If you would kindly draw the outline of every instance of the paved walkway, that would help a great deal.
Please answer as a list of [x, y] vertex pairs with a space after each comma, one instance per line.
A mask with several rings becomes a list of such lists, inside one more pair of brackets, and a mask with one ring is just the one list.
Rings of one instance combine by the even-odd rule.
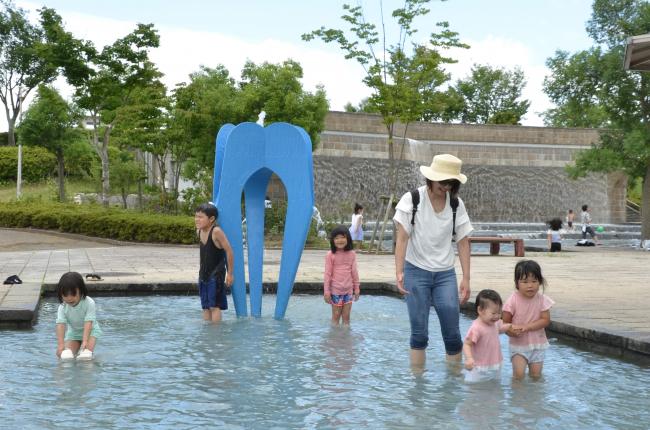
[[[539, 262], [549, 283], [546, 293], [557, 302], [551, 313], [555, 329], [570, 335], [627, 350], [637, 351], [650, 356], [650, 319], [647, 314], [650, 307], [650, 252], [597, 247], [578, 252], [566, 252], [555, 254], [528, 252], [526, 256]], [[26, 284], [14, 286], [0, 285], [0, 312], [12, 309], [26, 309], [33, 304], [33, 297], [42, 284], [54, 286], [63, 272], [99, 273], [105, 280], [93, 283], [95, 288], [129, 290], [140, 285], [195, 284], [198, 268], [198, 248], [188, 247], [132, 246], [113, 246], [96, 244], [94, 248], [83, 248], [0, 252], [0, 279], [17, 273]], [[498, 291], [505, 299], [513, 290], [513, 268], [520, 259], [510, 256], [496, 256], [481, 255], [472, 257], [471, 277], [472, 297], [481, 289], [490, 288]], [[377, 255], [359, 254], [358, 259], [361, 281], [365, 284], [394, 284], [394, 261], [392, 255]], [[319, 284], [322, 280], [325, 251], [305, 250], [296, 278], [297, 283]], [[280, 250], [266, 250], [265, 255], [264, 282], [273, 283], [278, 281]]]

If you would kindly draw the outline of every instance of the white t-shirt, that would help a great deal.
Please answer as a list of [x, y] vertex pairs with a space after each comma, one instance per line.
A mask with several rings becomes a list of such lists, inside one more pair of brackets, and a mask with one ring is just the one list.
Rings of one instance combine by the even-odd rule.
[[[453, 214], [449, 201], [449, 194], [447, 193], [445, 208], [439, 213], [435, 212], [427, 194], [426, 185], [418, 188], [420, 195], [420, 202], [415, 217], [415, 226], [411, 225], [412, 209], [412, 200], [410, 192], [405, 193], [401, 198], [396, 207], [396, 212], [393, 220], [401, 224], [409, 236], [406, 253], [406, 261], [422, 269], [435, 272], [448, 270], [454, 267], [454, 252], [451, 239], [453, 228]], [[463, 202], [459, 197], [459, 204], [456, 215], [456, 241], [460, 241], [474, 230]]]

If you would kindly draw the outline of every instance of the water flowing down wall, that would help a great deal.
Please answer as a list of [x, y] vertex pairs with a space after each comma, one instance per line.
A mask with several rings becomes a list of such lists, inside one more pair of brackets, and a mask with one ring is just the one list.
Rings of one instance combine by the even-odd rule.
[[[473, 220], [487, 222], [542, 222], [557, 216], [563, 217], [570, 208], [579, 215], [581, 205], [587, 204], [591, 207], [594, 221], [598, 223], [625, 223], [625, 201], [626, 179], [622, 173], [592, 174], [583, 179], [573, 180], [566, 175], [565, 167], [573, 162], [577, 153], [587, 148], [599, 139], [598, 130], [511, 126], [417, 123], [409, 125], [406, 140], [402, 139], [403, 128], [397, 127], [395, 148], [398, 158], [403, 145], [403, 160], [400, 165], [397, 195], [425, 182], [418, 169], [418, 165], [429, 165], [435, 154], [450, 153], [463, 160], [463, 171], [470, 179], [461, 189], [461, 195], [467, 206]], [[349, 219], [355, 202], [364, 204], [366, 219], [380, 218], [380, 196], [388, 195], [390, 182], [385, 128], [377, 115], [330, 112], [318, 149], [314, 153], [315, 201], [324, 219]]]

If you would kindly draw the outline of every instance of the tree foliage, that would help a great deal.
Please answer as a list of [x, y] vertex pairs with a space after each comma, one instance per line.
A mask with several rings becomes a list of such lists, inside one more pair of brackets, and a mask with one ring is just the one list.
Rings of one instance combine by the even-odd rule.
[[[406, 0], [403, 7], [393, 10], [391, 15], [399, 28], [399, 33], [392, 44], [387, 43], [388, 34], [382, 17], [379, 25], [367, 21], [362, 7], [345, 4], [343, 8], [345, 12], [341, 18], [347, 26], [347, 30], [322, 27], [302, 36], [303, 40], [310, 41], [317, 38], [327, 43], [334, 43], [343, 51], [345, 58], [355, 60], [363, 67], [365, 74], [363, 82], [373, 91], [367, 102], [370, 110], [380, 113], [388, 135], [388, 152], [391, 169], [390, 176], [396, 180], [397, 167], [393, 141], [395, 124], [399, 122], [405, 124], [422, 118], [433, 119], [441, 118], [447, 109], [445, 92], [440, 87], [449, 80], [449, 75], [443, 69], [443, 65], [456, 62], [451, 58], [442, 54], [444, 50], [453, 47], [468, 47], [459, 41], [457, 33], [450, 30], [447, 22], [437, 22], [438, 32], [432, 32], [426, 41], [418, 41], [415, 37], [417, 30], [414, 26], [414, 19], [428, 15], [430, 11], [426, 6], [430, 0]], [[393, 194], [397, 183], [393, 180], [389, 192]]]
[[519, 124], [522, 118], [527, 112], [530, 105], [530, 100], [521, 100], [523, 88], [526, 84], [524, 73], [519, 67], [511, 71], [486, 65], [475, 65], [472, 68], [470, 75], [466, 79], [458, 80], [452, 90], [460, 100], [456, 107], [450, 109], [456, 111], [454, 116], [464, 123], [493, 124]]
[[78, 124], [80, 117], [79, 112], [62, 98], [56, 90], [45, 85], [38, 87], [36, 98], [26, 112], [18, 130], [21, 141], [26, 145], [41, 146], [56, 154], [58, 167], [58, 175], [59, 201], [65, 201], [64, 175], [65, 167], [65, 154], [68, 148], [82, 137]]
[[274, 64], [266, 62], [259, 65], [249, 61], [245, 65], [242, 71], [240, 85], [243, 104], [243, 111], [248, 120], [257, 120], [258, 114], [262, 111], [266, 112], [265, 123], [282, 122], [289, 122], [304, 128], [311, 138], [313, 149], [317, 146], [320, 133], [324, 128], [324, 120], [328, 110], [328, 103], [324, 89], [319, 86], [314, 94], [304, 90], [300, 81], [303, 77], [303, 70], [299, 63], [292, 60], [287, 60], [280, 64]]
[[76, 39], [69, 33], [64, 30], [61, 18], [53, 9], [43, 8], [39, 10], [39, 22], [33, 23], [29, 20], [24, 10], [15, 6], [10, 0], [1, 0], [0, 9], [0, 100], [4, 106], [8, 125], [8, 135], [9, 145], [15, 145], [14, 133], [16, 122], [25, 100], [33, 90], [43, 83], [48, 84], [57, 77], [60, 71], [64, 71], [69, 78], [70, 83], [76, 82], [90, 71], [86, 64], [87, 56], [92, 53], [92, 49], [88, 44]]
[[574, 177], [586, 175], [590, 171], [608, 172], [621, 169], [631, 178], [642, 177], [643, 181], [642, 213], [643, 217], [642, 239], [650, 239], [650, 127], [650, 74], [622, 70], [627, 37], [650, 32], [650, 3], [640, 0], [594, 0], [591, 19], [587, 24], [587, 31], [596, 44], [591, 49], [571, 54], [559, 50], [547, 63], [554, 74], [545, 80], [544, 89], [557, 106], [546, 114], [547, 124], [561, 126], [606, 126], [607, 130], [602, 132], [600, 141], [589, 150], [581, 152], [568, 172]]
[[149, 59], [149, 50], [159, 46], [159, 35], [152, 24], [139, 24], [132, 32], [110, 45], [104, 47], [101, 52], [95, 53], [90, 60], [92, 64], [92, 73], [76, 82], [75, 99], [77, 105], [87, 113], [92, 120], [93, 126], [90, 132], [90, 140], [101, 161], [102, 193], [102, 202], [107, 207], [110, 188], [110, 163], [108, 149], [112, 132], [122, 118], [121, 114], [132, 104], [139, 90], [145, 87], [159, 85], [159, 79], [162, 75]]

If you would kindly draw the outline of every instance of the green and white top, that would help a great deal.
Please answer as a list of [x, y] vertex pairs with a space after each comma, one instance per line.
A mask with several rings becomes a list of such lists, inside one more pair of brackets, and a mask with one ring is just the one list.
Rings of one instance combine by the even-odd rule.
[[93, 323], [90, 335], [97, 338], [102, 334], [99, 324], [96, 320], [96, 308], [94, 300], [90, 297], [86, 297], [80, 301], [75, 307], [65, 303], [59, 305], [57, 314], [56, 323], [61, 323], [66, 324], [67, 328], [65, 338], [65, 340], [77, 340], [81, 341], [83, 338], [83, 333], [84, 323], [91, 320]]

